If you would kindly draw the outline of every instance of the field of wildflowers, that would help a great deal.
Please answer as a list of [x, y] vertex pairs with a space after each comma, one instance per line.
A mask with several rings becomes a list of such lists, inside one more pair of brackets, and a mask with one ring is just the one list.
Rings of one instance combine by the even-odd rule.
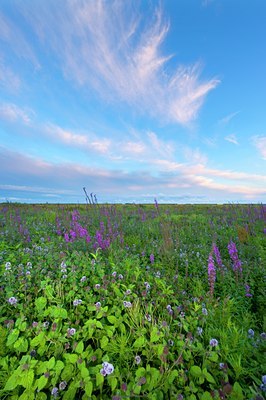
[[92, 197], [88, 205], [35, 205], [1, 204], [0, 212], [0, 398], [16, 400], [77, 399], [144, 399], [159, 400], [264, 399], [266, 391], [266, 364], [265, 360], [266, 336], [265, 298], [266, 234], [266, 207], [262, 205], [160, 205], [155, 201], [155, 205], [101, 205]]

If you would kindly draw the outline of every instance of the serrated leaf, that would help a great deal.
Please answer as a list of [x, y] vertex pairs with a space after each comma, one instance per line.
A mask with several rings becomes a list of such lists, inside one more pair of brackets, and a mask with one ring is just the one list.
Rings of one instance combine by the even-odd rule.
[[28, 343], [27, 339], [26, 339], [22, 337], [18, 339], [14, 344], [14, 348], [19, 351], [22, 352], [27, 352], [28, 348]]
[[18, 339], [20, 331], [16, 328], [8, 335], [6, 346], [7, 344], [8, 348], [10, 346]]
[[45, 332], [41, 332], [41, 333], [36, 336], [36, 337], [32, 339], [30, 345], [31, 343], [31, 347], [35, 347], [39, 345], [43, 342], [45, 341]]
[[20, 376], [20, 383], [25, 389], [29, 390], [31, 388], [34, 378], [34, 374], [33, 370], [29, 370], [25, 372]]
[[64, 358], [72, 364], [75, 364], [76, 363], [78, 359], [78, 355], [76, 354], [66, 354], [65, 353]]

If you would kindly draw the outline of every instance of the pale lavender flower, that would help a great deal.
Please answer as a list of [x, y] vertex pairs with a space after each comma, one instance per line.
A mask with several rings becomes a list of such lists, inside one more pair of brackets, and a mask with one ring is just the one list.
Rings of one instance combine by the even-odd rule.
[[87, 278], [86, 276], [82, 276], [82, 279], [81, 277], [80, 282], [85, 282]]
[[98, 289], [102, 286], [100, 284], [96, 284], [95, 287], [95, 289]]
[[150, 254], [150, 260], [151, 264], [153, 264], [155, 259], [154, 254]]
[[11, 270], [11, 263], [9, 262], [8, 261], [5, 265], [5, 270]]
[[121, 281], [123, 278], [124, 278], [122, 274], [119, 274], [118, 277]]
[[115, 270], [112, 274], [113, 277], [115, 278], [117, 274], [117, 272]]
[[95, 305], [98, 310], [101, 306], [101, 303], [100, 302], [96, 302]]
[[106, 362], [103, 362], [102, 366], [104, 367], [100, 370], [100, 373], [104, 376], [112, 374], [114, 370], [114, 366], [110, 363]]
[[252, 297], [252, 294], [250, 292], [250, 286], [246, 284], [245, 287], [246, 292], [245, 295], [247, 297]]
[[8, 300], [8, 301], [11, 305], [15, 305], [16, 304], [18, 300], [14, 297], [10, 297]]
[[63, 279], [67, 279], [67, 275], [65, 273], [62, 277]]
[[32, 268], [32, 263], [31, 262], [27, 262], [26, 266], [30, 269]]
[[210, 345], [210, 346], [214, 347], [218, 346], [218, 342], [217, 339], [211, 339], [209, 343]]
[[248, 332], [248, 337], [250, 338], [254, 337], [255, 332], [253, 331], [255, 330], [249, 329]]
[[135, 361], [137, 365], [139, 365], [141, 361], [141, 357], [138, 355], [135, 356]]
[[52, 396], [57, 397], [58, 395], [58, 390], [60, 390], [56, 387], [54, 387], [51, 392]]
[[197, 333], [201, 336], [203, 332], [203, 328], [199, 327], [197, 327]]
[[73, 301], [73, 305], [76, 306], [80, 305], [82, 302], [82, 300], [80, 299], [76, 299]]
[[65, 381], [61, 381], [63, 382], [60, 382], [59, 386], [59, 390], [64, 390], [67, 386], [67, 382]]
[[262, 378], [262, 383], [266, 385], [266, 375], [263, 375]]
[[133, 307], [132, 306], [132, 303], [127, 301], [124, 301], [123, 303], [124, 307], [129, 308]]
[[204, 306], [202, 309], [202, 314], [203, 314], [207, 316], [208, 314], [208, 312], [206, 308]]
[[146, 287], [146, 290], [149, 290], [151, 287], [149, 283], [148, 282], [144, 282], [144, 286]]
[[150, 314], [146, 314], [145, 317], [148, 322], [151, 322], [152, 318]]
[[131, 294], [131, 290], [129, 288], [127, 291], [126, 289], [125, 295], [130, 295]]
[[45, 328], [48, 328], [50, 324], [48, 321], [45, 321], [43, 324], [44, 329]]
[[26, 273], [27, 276], [31, 275], [31, 272], [27, 270]]
[[69, 328], [67, 331], [68, 336], [72, 336], [76, 333], [76, 329], [74, 328]]
[[170, 339], [168, 341], [168, 345], [171, 346], [175, 345], [174, 344], [174, 341]]

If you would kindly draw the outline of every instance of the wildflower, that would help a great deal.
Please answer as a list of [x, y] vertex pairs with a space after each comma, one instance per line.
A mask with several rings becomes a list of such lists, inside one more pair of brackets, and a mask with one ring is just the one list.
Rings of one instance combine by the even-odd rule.
[[119, 274], [118, 277], [121, 281], [123, 279], [123, 275], [121, 274]]
[[117, 273], [115, 270], [112, 274], [113, 277], [116, 277]]
[[166, 308], [168, 311], [171, 311], [172, 309], [171, 305], [167, 305]]
[[67, 267], [65, 262], [63, 261], [60, 266], [62, 267], [60, 268], [66, 268]]
[[254, 337], [255, 332], [253, 331], [255, 330], [249, 329], [248, 332], [248, 337], [250, 338]]
[[95, 305], [98, 310], [101, 306], [101, 303], [100, 302], [96, 302]]
[[65, 273], [62, 277], [63, 279], [67, 279], [67, 275]]
[[46, 320], [43, 324], [44, 329], [45, 328], [48, 328], [49, 326], [49, 322], [47, 321]]
[[52, 396], [57, 397], [58, 395], [58, 390], [60, 390], [56, 387], [54, 387], [51, 392]]
[[201, 336], [203, 332], [203, 328], [199, 327], [197, 327], [197, 333]]
[[153, 264], [155, 259], [154, 255], [152, 254], [150, 254], [150, 260], [151, 264]]
[[67, 269], [66, 268], [62, 268], [61, 271], [62, 273], [66, 273], [67, 271]]
[[102, 286], [100, 284], [96, 284], [95, 287], [95, 289], [98, 289]]
[[263, 375], [262, 378], [262, 383], [266, 385], [266, 375]]
[[181, 318], [184, 318], [185, 316], [185, 312], [181, 312], [180, 315]]
[[122, 383], [121, 386], [121, 390], [123, 391], [127, 391], [127, 384], [126, 383]]
[[35, 350], [31, 350], [33, 351], [30, 351], [30, 356], [32, 357], [36, 357], [36, 353], [37, 354]]
[[139, 381], [138, 382], [139, 387], [140, 386], [144, 385], [147, 381], [145, 377], [141, 377]]
[[224, 369], [225, 368], [225, 364], [223, 363], [219, 363], [219, 365], [220, 369]]
[[32, 263], [31, 262], [27, 262], [27, 266], [30, 270], [32, 267]]
[[263, 331], [260, 335], [261, 338], [265, 340], [266, 338], [266, 333], [264, 332]]
[[148, 322], [151, 322], [152, 319], [150, 314], [146, 314], [145, 317]]
[[9, 304], [14, 305], [17, 303], [17, 299], [14, 297], [10, 297], [8, 300]]
[[144, 286], [146, 287], [146, 290], [149, 290], [151, 287], [149, 283], [148, 282], [144, 282]]
[[123, 303], [124, 307], [129, 308], [133, 307], [132, 306], [132, 303], [130, 302], [124, 301]]
[[216, 244], [214, 242], [212, 249], [213, 249], [213, 253], [214, 253], [217, 264], [221, 270], [223, 270], [223, 266], [220, 253], [218, 248]]
[[206, 308], [204, 307], [203, 306], [202, 311], [203, 315], [206, 315], [207, 317], [208, 313], [208, 312]]
[[32, 274], [31, 273], [28, 269], [26, 272], [27, 277], [28, 276]]
[[73, 305], [76, 306], [80, 305], [82, 302], [82, 300], [80, 299], [76, 299], [73, 301]]
[[110, 363], [106, 362], [103, 362], [102, 366], [104, 367], [100, 370], [100, 373], [104, 376], [112, 374], [114, 370], [114, 366]]
[[168, 345], [171, 346], [175, 345], [174, 344], [174, 341], [170, 339], [168, 341]]
[[5, 270], [11, 270], [11, 263], [9, 262], [8, 261], [5, 265]]
[[245, 295], [247, 297], [252, 297], [252, 294], [250, 292], [250, 286], [246, 284], [245, 287], [246, 292]]
[[131, 290], [129, 288], [125, 293], [125, 295], [130, 295], [131, 294]]
[[210, 346], [214, 347], [218, 346], [218, 341], [215, 339], [211, 339], [209, 343], [210, 345]]
[[87, 278], [86, 276], [82, 276], [82, 279], [81, 277], [80, 282], [85, 282]]
[[59, 385], [59, 390], [64, 390], [67, 386], [67, 382], [66, 381], [62, 381]]
[[67, 331], [68, 336], [72, 336], [76, 333], [76, 329], [74, 328], [69, 328]]
[[34, 328], [38, 326], [38, 322], [34, 321], [32, 324], [33, 329]]
[[212, 252], [209, 254], [208, 263], [208, 277], [209, 281], [210, 295], [213, 296], [214, 290], [214, 286], [216, 278], [216, 272], [215, 268], [214, 263]]
[[238, 257], [238, 254], [236, 246], [234, 242], [233, 241], [229, 241], [231, 242], [228, 245], [228, 251], [231, 258], [233, 262], [233, 269], [236, 273], [237, 272], [239, 271], [241, 274], [242, 270], [242, 264]]
[[135, 361], [137, 365], [139, 365], [141, 361], [141, 357], [138, 355], [135, 356]]

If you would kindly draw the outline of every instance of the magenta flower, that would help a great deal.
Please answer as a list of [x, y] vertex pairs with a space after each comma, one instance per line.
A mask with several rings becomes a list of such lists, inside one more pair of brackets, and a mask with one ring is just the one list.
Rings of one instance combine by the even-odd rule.
[[211, 252], [208, 259], [208, 274], [209, 284], [210, 292], [211, 296], [213, 296], [214, 290], [214, 286], [216, 278], [216, 272], [215, 268], [214, 263], [212, 252]]

